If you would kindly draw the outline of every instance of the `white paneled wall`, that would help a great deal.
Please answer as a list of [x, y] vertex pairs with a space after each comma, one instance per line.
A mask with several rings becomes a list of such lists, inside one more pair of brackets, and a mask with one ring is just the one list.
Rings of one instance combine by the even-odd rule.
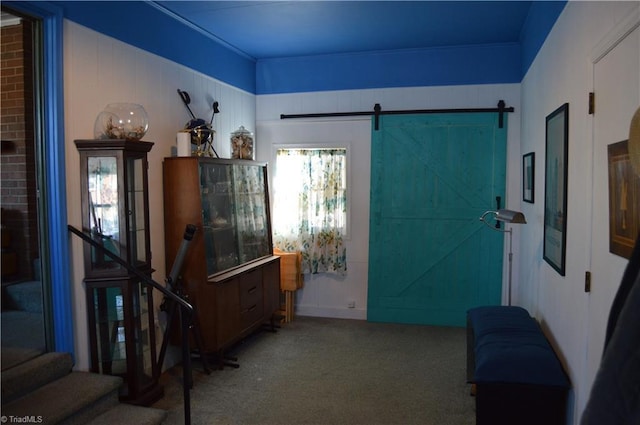
[[[521, 162], [520, 151], [520, 84], [491, 85], [355, 90], [257, 96], [257, 155], [260, 160], [271, 161], [276, 144], [296, 144], [349, 143], [350, 151], [351, 232], [347, 245], [347, 274], [343, 279], [327, 274], [305, 275], [305, 286], [296, 295], [296, 314], [361, 319], [366, 317], [368, 263], [371, 123], [369, 118], [349, 119], [294, 119], [280, 120], [280, 114], [298, 114], [361, 111], [372, 111], [375, 104], [380, 103], [383, 110], [462, 108], [494, 108], [501, 99], [515, 108], [515, 113], [508, 113], [508, 161], [507, 206], [514, 209], [520, 209]], [[517, 233], [514, 233], [514, 255], [517, 255]], [[355, 308], [348, 308], [351, 301], [355, 302]], [[517, 274], [517, 263], [513, 271]]]
[[[207, 120], [211, 118], [213, 100], [219, 101], [220, 113], [215, 115], [213, 127], [217, 131], [213, 146], [221, 157], [230, 157], [230, 134], [241, 125], [251, 131], [255, 131], [255, 96], [172, 62], [93, 31], [69, 21], [64, 22], [64, 61], [65, 131], [68, 223], [80, 229], [82, 225], [79, 174], [79, 156], [73, 141], [77, 139], [92, 139], [95, 118], [109, 102], [129, 102], [143, 104], [149, 116], [149, 130], [144, 139], [156, 143], [150, 153], [149, 188], [152, 266], [156, 271], [152, 277], [161, 284], [169, 271], [165, 271], [163, 198], [162, 193], [162, 160], [174, 152], [176, 134], [191, 118], [177, 93], [177, 89], [186, 90], [191, 96], [191, 108], [196, 116]], [[74, 237], [71, 242], [73, 295], [76, 357], [76, 369], [86, 370], [89, 366], [88, 337], [84, 288], [82, 281], [84, 276], [82, 242]]]
[[[305, 276], [304, 288], [296, 292], [297, 314], [315, 316], [366, 319], [366, 313], [368, 250], [370, 135], [370, 121], [360, 120], [320, 121], [289, 121], [285, 123], [263, 122], [258, 124], [257, 145], [258, 159], [275, 163], [275, 148], [291, 144], [297, 147], [308, 145], [340, 146], [348, 149], [347, 173], [348, 177], [348, 236], [345, 240], [347, 255], [347, 273], [345, 277], [323, 273]], [[354, 308], [347, 307], [350, 302], [356, 303]], [[273, 171], [273, 164], [269, 169]]]
[[[592, 141], [593, 119], [587, 112], [588, 93], [593, 89], [593, 54], [595, 49], [615, 31], [620, 24], [631, 18], [638, 23], [639, 2], [593, 2], [569, 1], [522, 82], [522, 153], [536, 151], [536, 204], [522, 204], [529, 224], [517, 228], [521, 235], [521, 274], [514, 273], [518, 302], [536, 316], [549, 336], [566, 368], [573, 385], [572, 405], [570, 423], [578, 424], [588, 398], [595, 372], [589, 364], [599, 364], [610, 305], [598, 305], [599, 300], [584, 291], [584, 274], [595, 260], [610, 264], [605, 270], [597, 269], [597, 273], [607, 275], [607, 283], [592, 281], [592, 291], [602, 291], [604, 286], [618, 286], [626, 261], [611, 254], [606, 250], [591, 253], [591, 224], [592, 205], [608, 205], [608, 192], [595, 190]], [[569, 102], [569, 147], [566, 276], [561, 276], [542, 260], [544, 206], [545, 117], [565, 102]], [[597, 323], [589, 323], [588, 319], [595, 309], [603, 312]], [[627, 96], [634, 96], [633, 91], [627, 91]]]

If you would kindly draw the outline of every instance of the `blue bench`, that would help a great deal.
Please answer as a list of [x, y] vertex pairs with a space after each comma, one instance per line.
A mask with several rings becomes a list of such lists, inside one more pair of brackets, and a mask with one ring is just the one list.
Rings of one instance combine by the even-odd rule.
[[476, 425], [508, 425], [564, 425], [566, 421], [566, 408], [570, 382], [560, 362], [537, 322], [524, 308], [512, 306], [488, 306], [471, 309], [467, 313], [467, 381], [475, 385], [476, 407]]

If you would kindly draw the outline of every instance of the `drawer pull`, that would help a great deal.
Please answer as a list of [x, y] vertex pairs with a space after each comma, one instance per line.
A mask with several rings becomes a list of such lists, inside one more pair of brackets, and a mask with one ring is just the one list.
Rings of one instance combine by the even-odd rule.
[[255, 287], [250, 288], [248, 291], [249, 294], [251, 294], [257, 291], [257, 286], [253, 286]]
[[257, 308], [257, 304], [255, 304], [250, 307], [246, 309], [242, 310], [242, 314], [244, 314], [252, 312], [256, 310]]

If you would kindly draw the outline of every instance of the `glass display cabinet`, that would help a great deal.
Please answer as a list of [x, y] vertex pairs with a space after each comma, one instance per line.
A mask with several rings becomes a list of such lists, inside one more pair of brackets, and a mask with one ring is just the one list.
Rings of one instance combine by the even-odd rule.
[[221, 354], [223, 349], [272, 318], [279, 305], [279, 258], [273, 254], [266, 164], [254, 161], [192, 157], [173, 157], [163, 159], [163, 180], [166, 266], [169, 270], [181, 244], [183, 230], [187, 224], [193, 224], [197, 229], [184, 262], [182, 281], [185, 293], [190, 303], [195, 307], [203, 338], [205, 352]]
[[[91, 364], [91, 372], [122, 376], [125, 380], [120, 392], [120, 400], [133, 404], [148, 405], [162, 396], [163, 388], [158, 384], [159, 370], [156, 359], [155, 329], [152, 288], [133, 272], [118, 264], [102, 250], [85, 243], [84, 252], [86, 298], [88, 311]], [[80, 154], [80, 167], [83, 231], [106, 250], [130, 264], [134, 270], [150, 278], [152, 274], [149, 227], [147, 155], [154, 143], [149, 142], [118, 140], [76, 140], [75, 144]]]
[[203, 228], [207, 263], [207, 274], [212, 275], [271, 254], [271, 237], [268, 231], [268, 207], [265, 189], [266, 176], [263, 167], [258, 165], [248, 166], [241, 164], [201, 163], [200, 172], [200, 192], [202, 199]]

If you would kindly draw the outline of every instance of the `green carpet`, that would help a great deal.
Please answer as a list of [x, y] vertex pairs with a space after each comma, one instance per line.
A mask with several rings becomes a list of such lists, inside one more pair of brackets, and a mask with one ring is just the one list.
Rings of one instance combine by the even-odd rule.
[[[466, 334], [464, 328], [451, 328], [396, 324], [371, 323], [364, 321], [305, 317], [297, 317], [294, 321], [285, 325], [275, 334], [266, 332], [256, 334], [235, 348], [231, 354], [236, 355], [241, 366], [237, 369], [227, 368], [206, 375], [198, 362], [194, 362], [194, 387], [192, 391], [192, 424], [274, 424], [285, 425], [320, 424], [371, 425], [375, 424], [470, 425], [475, 423], [474, 400], [470, 395], [465, 373]], [[165, 373], [160, 380], [165, 387], [165, 397], [152, 406], [170, 411], [165, 424], [183, 424], [181, 368], [177, 367]]]

